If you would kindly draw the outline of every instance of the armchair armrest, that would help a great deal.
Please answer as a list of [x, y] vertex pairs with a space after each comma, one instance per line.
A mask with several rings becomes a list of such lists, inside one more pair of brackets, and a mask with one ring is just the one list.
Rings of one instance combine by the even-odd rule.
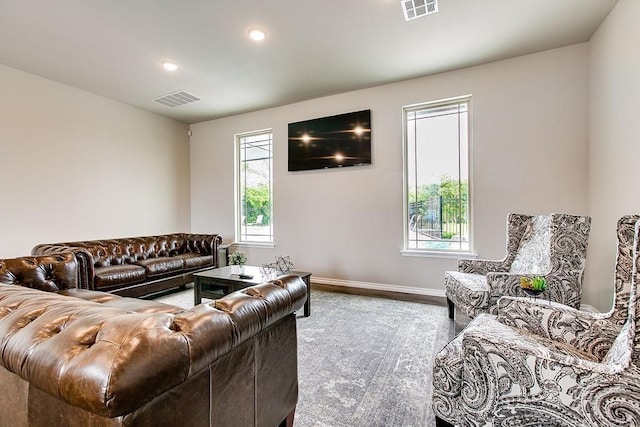
[[[501, 326], [495, 318], [486, 319], [482, 327], [466, 329], [462, 339], [462, 346], [464, 365], [466, 371], [470, 365], [469, 360], [477, 357], [479, 353], [487, 356], [487, 361], [498, 371], [504, 370], [506, 366], [511, 365], [515, 372], [528, 372], [530, 368], [526, 361], [528, 357], [563, 365], [571, 368], [602, 373], [615, 374], [615, 367], [602, 363], [591, 356], [583, 353], [567, 344], [557, 343], [534, 335], [523, 333], [514, 329]], [[498, 356], [502, 360], [496, 360], [488, 356]], [[501, 365], [506, 360], [508, 361], [507, 365]], [[516, 363], [520, 366], [512, 366]]]
[[507, 268], [505, 260], [466, 259], [465, 259], [458, 259], [458, 271], [466, 273], [481, 274], [485, 275], [490, 272], [498, 272], [507, 271]]
[[485, 275], [490, 272], [508, 272], [515, 257], [525, 232], [529, 228], [532, 216], [510, 213], [507, 219], [507, 246], [505, 256], [500, 260], [472, 259], [462, 259], [458, 261], [458, 272], [481, 274]]
[[567, 277], [551, 273], [547, 274], [529, 274], [501, 272], [489, 273], [486, 276], [488, 284], [490, 288], [490, 298], [496, 300], [502, 296], [514, 296], [525, 295], [520, 286], [520, 278], [525, 277], [532, 278], [538, 276], [542, 276], [546, 280], [547, 288], [540, 296], [540, 298], [561, 303], [575, 308], [579, 308], [580, 300], [580, 294], [574, 292], [572, 288], [566, 285]]
[[526, 331], [532, 334], [570, 345], [581, 351], [594, 356], [599, 360], [603, 359], [620, 331], [620, 327], [608, 320], [609, 313], [590, 313], [578, 310], [569, 306], [552, 302], [541, 300], [532, 301], [525, 298], [517, 298], [505, 296], [498, 300], [498, 308], [497, 319], [503, 324]]
[[492, 272], [485, 275], [490, 289], [490, 296], [497, 301], [497, 299], [504, 295], [513, 296], [523, 295], [520, 284], [520, 277], [532, 277], [536, 275], [530, 275], [518, 273], [500, 272]]
[[497, 302], [500, 297], [507, 296], [524, 296], [525, 294], [520, 285], [520, 278], [525, 277], [532, 278], [536, 276], [540, 276], [544, 277], [548, 285], [547, 289], [540, 295], [540, 299], [569, 304], [571, 302], [575, 303], [575, 295], [570, 293], [566, 295], [565, 288], [562, 283], [562, 278], [558, 277], [553, 274], [542, 275], [536, 274], [528, 274], [504, 272], [492, 272], [485, 275], [489, 289], [489, 302], [490, 312], [494, 314], [497, 310]]

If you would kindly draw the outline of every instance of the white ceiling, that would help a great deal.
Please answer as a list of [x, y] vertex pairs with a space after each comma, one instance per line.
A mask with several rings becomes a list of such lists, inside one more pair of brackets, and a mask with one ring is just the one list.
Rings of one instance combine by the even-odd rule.
[[[617, 0], [439, 0], [439, 12], [405, 23], [399, 0], [35, 0], [0, 0], [0, 63], [188, 123], [192, 123], [479, 64], [587, 41], [616, 4]], [[183, 89], [203, 100], [173, 108], [154, 103], [152, 99]], [[254, 25], [267, 30], [267, 39], [258, 44], [247, 38], [247, 30]], [[171, 74], [163, 70], [159, 63], [166, 60], [176, 62], [180, 68]]]

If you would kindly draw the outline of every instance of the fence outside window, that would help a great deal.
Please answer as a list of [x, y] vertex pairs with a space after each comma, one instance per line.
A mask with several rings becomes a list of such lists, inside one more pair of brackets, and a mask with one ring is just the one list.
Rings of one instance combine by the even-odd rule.
[[467, 200], [466, 196], [459, 198], [445, 198], [441, 196], [437, 196], [421, 201], [409, 203], [408, 217], [410, 233], [409, 239], [416, 248], [435, 249], [464, 250], [468, 248], [469, 225], [467, 219]]

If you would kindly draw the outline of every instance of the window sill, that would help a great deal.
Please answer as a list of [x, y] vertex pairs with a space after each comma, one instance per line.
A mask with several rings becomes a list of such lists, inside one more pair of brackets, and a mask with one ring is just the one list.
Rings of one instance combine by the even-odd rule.
[[275, 244], [271, 242], [232, 242], [231, 245], [238, 248], [242, 247], [251, 248], [275, 248]]
[[456, 252], [438, 251], [416, 250], [401, 250], [401, 256], [414, 257], [437, 258], [457, 259], [464, 258], [476, 258], [479, 256], [477, 254], [470, 252]]

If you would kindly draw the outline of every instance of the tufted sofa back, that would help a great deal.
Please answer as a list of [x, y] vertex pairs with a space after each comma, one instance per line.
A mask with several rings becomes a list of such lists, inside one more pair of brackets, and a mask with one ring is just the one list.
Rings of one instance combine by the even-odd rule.
[[0, 260], [0, 283], [12, 285], [16, 285], [46, 291], [56, 291], [78, 287], [78, 267], [76, 259], [73, 253], [69, 252], [51, 255], [26, 257]]
[[72, 242], [55, 244], [54, 246], [79, 249], [91, 255], [94, 267], [105, 267], [113, 265], [131, 264], [137, 261], [152, 258], [173, 256], [190, 252], [198, 253], [202, 255], [214, 255], [214, 241], [217, 237], [216, 235], [202, 234], [177, 233], [165, 235], [123, 238]]
[[[165, 235], [81, 241], [62, 243], [49, 243], [36, 245], [32, 250], [32, 255], [53, 255], [64, 252], [73, 252], [78, 263], [78, 287], [88, 289], [94, 289], [95, 268], [132, 264], [145, 259], [178, 255], [187, 253], [211, 257], [210, 266], [218, 266], [217, 253], [218, 246], [222, 241], [222, 236], [214, 234], [175, 233]], [[144, 294], [147, 290], [139, 290], [126, 295], [133, 296], [139, 296]], [[154, 288], [150, 292], [157, 292], [163, 288]]]

